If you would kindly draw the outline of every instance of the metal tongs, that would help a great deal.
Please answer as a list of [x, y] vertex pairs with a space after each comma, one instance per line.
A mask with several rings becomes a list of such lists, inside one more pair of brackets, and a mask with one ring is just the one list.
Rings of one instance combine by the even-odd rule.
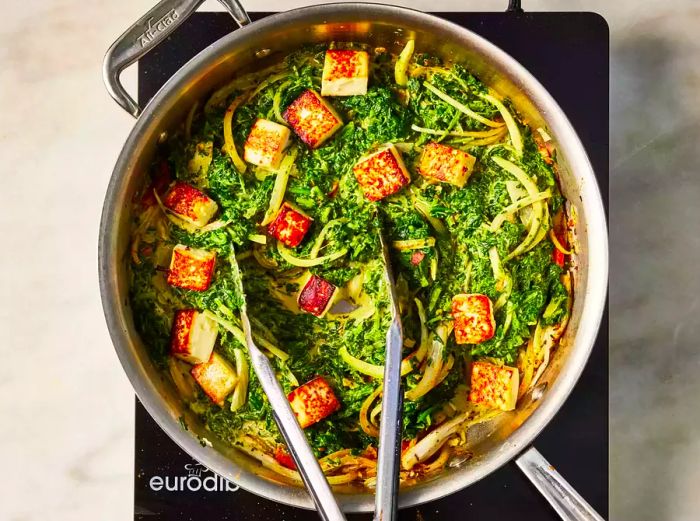
[[242, 281], [242, 276], [233, 252], [230, 256], [230, 263], [233, 269], [234, 281], [241, 295], [242, 301], [240, 312], [242, 328], [244, 333], [249, 356], [253, 367], [263, 389], [271, 405], [273, 416], [284, 439], [305, 485], [316, 507], [320, 517], [327, 521], [344, 521], [345, 517], [337, 503], [329, 484], [320, 466], [296, 417], [268, 359], [255, 344], [252, 338], [251, 328], [247, 313], [246, 299]]
[[388, 289], [390, 300], [391, 322], [386, 338], [385, 364], [379, 439], [376, 488], [374, 521], [392, 521], [397, 518], [398, 502], [403, 400], [403, 392], [401, 384], [401, 372], [403, 337], [402, 325], [388, 250], [380, 226], [379, 234], [384, 264], [384, 280]]

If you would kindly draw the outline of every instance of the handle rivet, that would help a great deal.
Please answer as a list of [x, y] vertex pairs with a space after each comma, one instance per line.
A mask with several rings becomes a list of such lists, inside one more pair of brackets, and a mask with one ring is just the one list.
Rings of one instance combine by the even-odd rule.
[[272, 50], [268, 48], [263, 48], [265, 49], [260, 49], [255, 52], [255, 57], [259, 59], [265, 58], [271, 54]]

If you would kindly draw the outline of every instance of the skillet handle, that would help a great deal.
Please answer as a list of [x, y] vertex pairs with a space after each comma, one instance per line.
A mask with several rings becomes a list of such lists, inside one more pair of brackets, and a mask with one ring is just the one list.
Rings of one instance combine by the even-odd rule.
[[[196, 10], [204, 0], [162, 0], [121, 35], [110, 47], [105, 56], [103, 64], [103, 80], [110, 95], [121, 107], [133, 116], [138, 117], [142, 109], [126, 91], [120, 80], [120, 74], [127, 67], [142, 57], [166, 38]], [[250, 23], [250, 18], [238, 0], [219, 0], [240, 27]]]
[[564, 521], [605, 521], [602, 517], [594, 510], [588, 502], [576, 492], [573, 488], [534, 447], [530, 448], [516, 459], [516, 464], [526, 476], [535, 486]]

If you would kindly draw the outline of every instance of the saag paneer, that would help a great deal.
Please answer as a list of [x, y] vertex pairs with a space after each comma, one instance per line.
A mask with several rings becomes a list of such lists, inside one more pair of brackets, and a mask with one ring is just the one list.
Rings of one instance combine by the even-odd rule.
[[415, 50], [411, 40], [400, 55], [352, 42], [304, 48], [263, 70], [238, 76], [193, 107], [184, 122], [162, 147], [138, 206], [133, 230], [130, 296], [137, 328], [154, 361], [170, 375], [184, 399], [214, 435], [252, 455], [287, 481], [301, 482], [274, 423], [268, 403], [248, 362], [237, 311], [242, 301], [232, 278], [231, 256], [240, 264], [256, 343], [268, 353], [296, 413], [332, 484], [374, 485], [386, 330], [390, 318], [378, 236], [380, 228], [390, 242], [405, 335], [402, 479], [406, 483], [441, 470], [453, 458], [468, 455], [467, 427], [511, 410], [540, 377], [566, 325], [571, 302], [569, 245], [574, 243], [556, 173], [553, 142], [544, 129], [531, 129], [508, 102], [460, 65]]

